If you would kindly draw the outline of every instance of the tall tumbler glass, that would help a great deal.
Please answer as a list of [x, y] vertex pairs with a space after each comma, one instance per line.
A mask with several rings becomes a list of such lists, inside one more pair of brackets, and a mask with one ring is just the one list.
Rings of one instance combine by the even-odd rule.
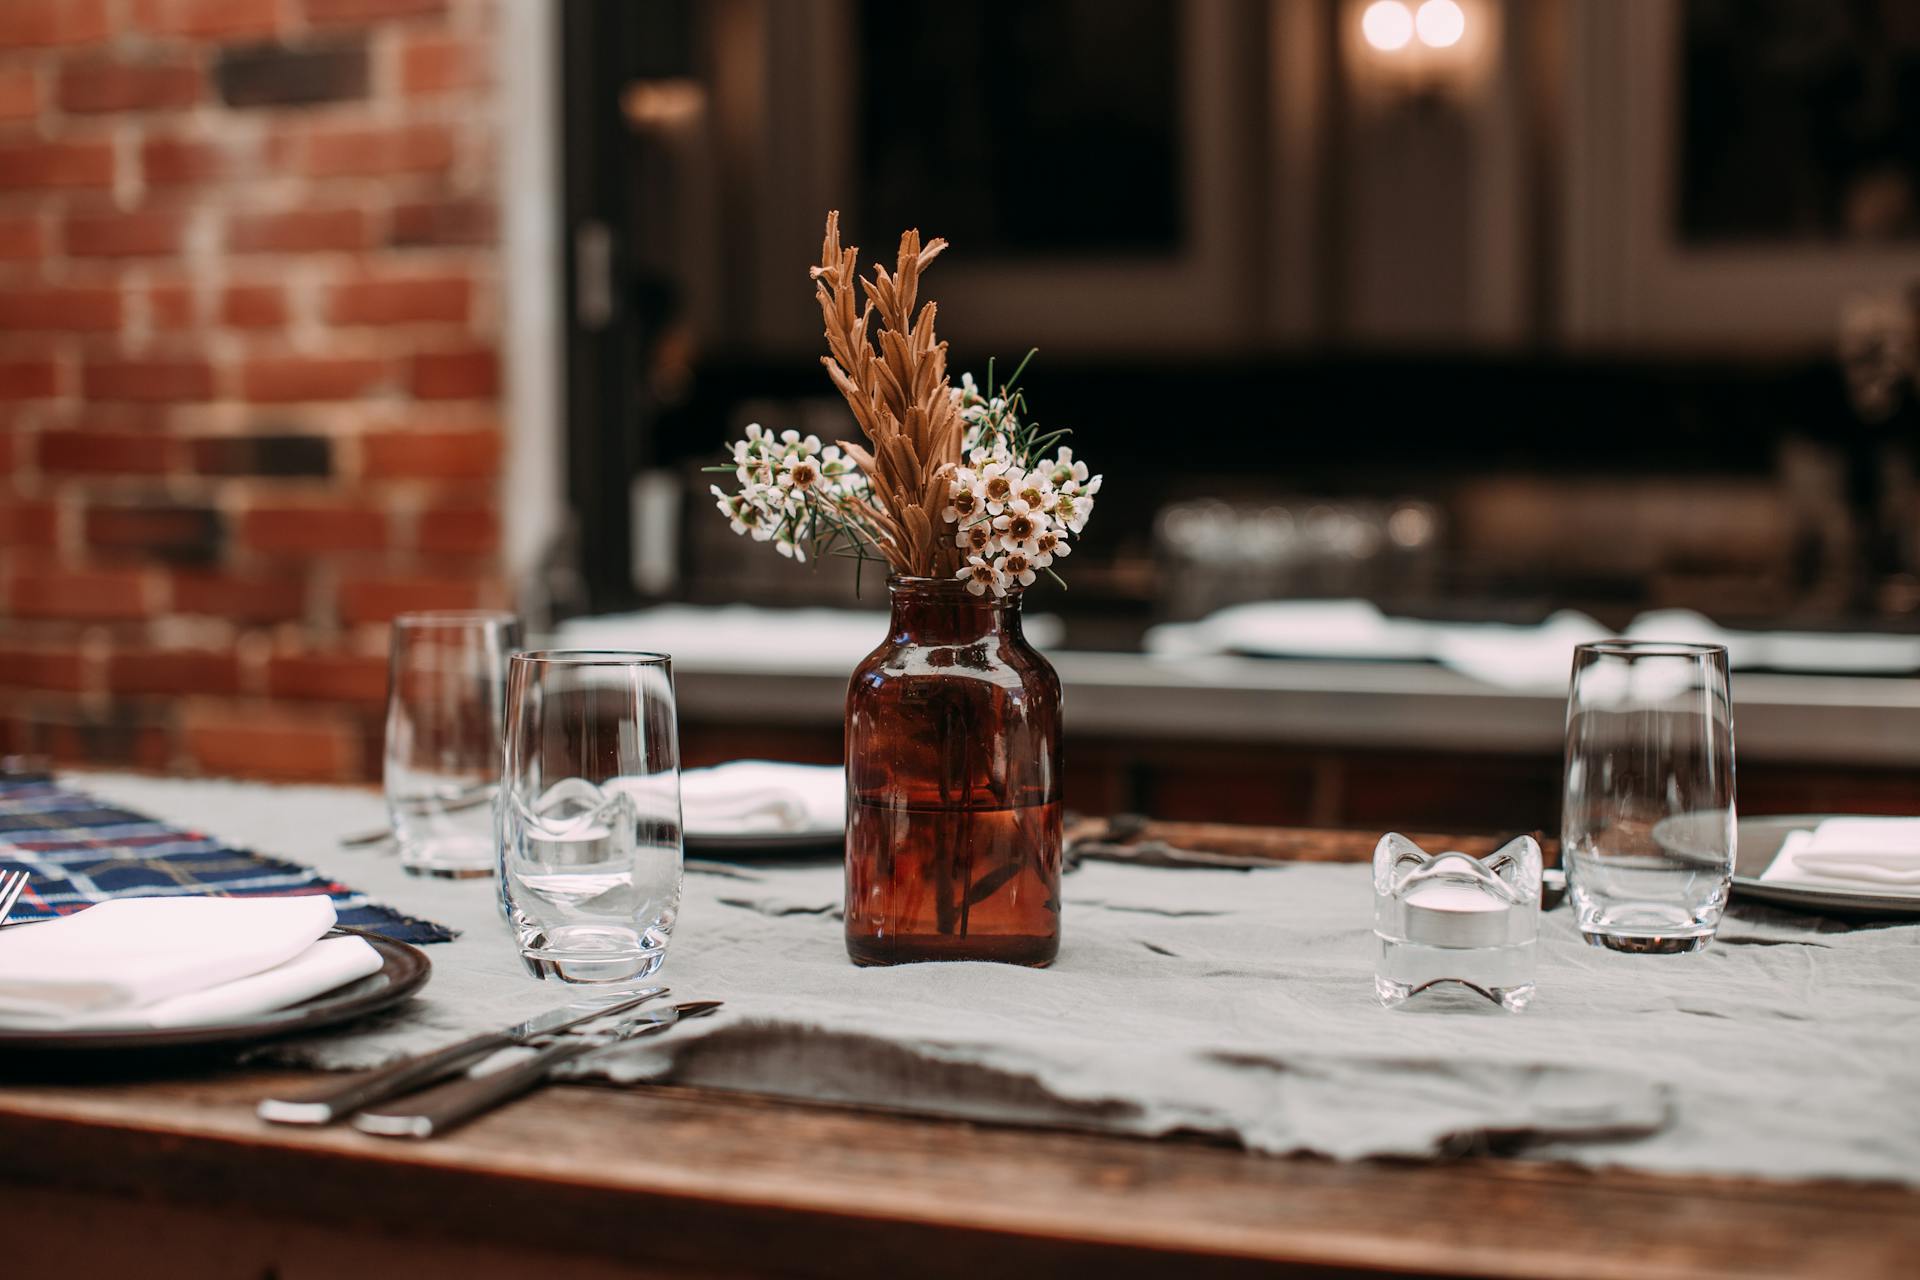
[[1592, 945], [1627, 952], [1675, 953], [1699, 950], [1712, 938], [1725, 906], [1736, 852], [1733, 722], [1726, 649], [1722, 646], [1631, 641], [1582, 644], [1575, 650], [1567, 715], [1562, 850], [1579, 928]]
[[499, 780], [499, 758], [507, 657], [522, 644], [520, 621], [508, 612], [447, 611], [402, 614], [392, 623], [383, 779], [390, 820], [405, 868], [417, 874], [459, 878], [493, 875], [496, 863], [492, 811]]
[[498, 840], [502, 906], [528, 968], [537, 976], [567, 983], [598, 984], [616, 991], [636, 984], [659, 969], [677, 916], [682, 876], [682, 835], [676, 717], [670, 660], [664, 655], [618, 651], [556, 650], [517, 654], [510, 664]]

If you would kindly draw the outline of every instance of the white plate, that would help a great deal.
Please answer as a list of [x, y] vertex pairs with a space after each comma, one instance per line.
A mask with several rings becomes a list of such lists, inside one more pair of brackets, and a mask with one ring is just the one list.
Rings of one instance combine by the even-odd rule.
[[383, 962], [381, 969], [348, 983], [285, 1008], [229, 1021], [180, 1027], [71, 1030], [0, 1029], [0, 1056], [17, 1051], [56, 1052], [123, 1052], [130, 1049], [163, 1049], [222, 1044], [239, 1044], [333, 1026], [385, 1009], [408, 997], [428, 980], [432, 966], [427, 956], [417, 947], [362, 930], [336, 926], [325, 937], [359, 935], [379, 953]]

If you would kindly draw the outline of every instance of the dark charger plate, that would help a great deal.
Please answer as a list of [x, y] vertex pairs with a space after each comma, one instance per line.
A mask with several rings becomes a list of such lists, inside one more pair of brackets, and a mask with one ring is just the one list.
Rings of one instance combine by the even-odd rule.
[[419, 948], [362, 930], [335, 927], [326, 936], [360, 936], [381, 955], [382, 967], [374, 973], [286, 1008], [238, 1021], [162, 1029], [109, 1029], [74, 1031], [37, 1031], [0, 1029], [0, 1053], [35, 1051], [79, 1052], [166, 1049], [244, 1043], [311, 1031], [353, 1020], [389, 1007], [407, 998], [429, 979], [431, 962]]

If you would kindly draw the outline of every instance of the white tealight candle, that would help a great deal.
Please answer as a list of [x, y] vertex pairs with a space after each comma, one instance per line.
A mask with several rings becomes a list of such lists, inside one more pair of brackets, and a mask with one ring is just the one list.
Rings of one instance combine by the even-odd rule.
[[1411, 887], [1404, 897], [1406, 941], [1425, 945], [1452, 948], [1498, 946], [1508, 941], [1508, 914], [1514, 904], [1503, 902], [1473, 884], [1436, 878]]
[[1517, 1013], [1533, 998], [1539, 914], [1540, 849], [1532, 837], [1519, 837], [1482, 859], [1452, 850], [1431, 856], [1405, 837], [1391, 832], [1376, 845], [1374, 860], [1374, 930], [1379, 948], [1375, 971], [1375, 996], [1390, 1008], [1437, 987], [1455, 983]]

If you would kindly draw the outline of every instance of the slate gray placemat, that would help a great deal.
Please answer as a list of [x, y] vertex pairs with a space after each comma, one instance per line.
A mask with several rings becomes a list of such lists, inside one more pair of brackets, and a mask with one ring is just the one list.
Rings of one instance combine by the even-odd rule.
[[[1545, 917], [1538, 997], [1524, 1016], [1464, 1003], [1458, 1011], [1381, 1010], [1372, 1002], [1369, 880], [1364, 867], [1303, 864], [1241, 874], [1092, 864], [1068, 878], [1062, 959], [1046, 972], [979, 964], [857, 970], [846, 962], [840, 936], [838, 867], [818, 864], [689, 877], [664, 980], [680, 995], [727, 999], [728, 1011], [595, 1068], [618, 1080], [650, 1078], [1005, 1121], [1073, 1124], [1144, 1136], [1191, 1130], [1233, 1138], [1259, 1151], [1352, 1157], [1495, 1149], [1592, 1165], [1794, 1178], [1821, 1176], [1920, 1183], [1920, 927], [1850, 928], [1761, 913], [1731, 919], [1712, 948], [1694, 957], [1629, 957], [1583, 947], [1564, 911]], [[274, 1046], [272, 1058], [332, 1068], [373, 1065], [555, 1004], [559, 993], [524, 976], [498, 918], [492, 883], [419, 880], [402, 874], [390, 855], [338, 850], [335, 836], [381, 822], [382, 804], [372, 792], [91, 776], [82, 784], [109, 798], [347, 878], [396, 905], [462, 929], [459, 940], [432, 948], [436, 974], [419, 1001], [374, 1025]]]

